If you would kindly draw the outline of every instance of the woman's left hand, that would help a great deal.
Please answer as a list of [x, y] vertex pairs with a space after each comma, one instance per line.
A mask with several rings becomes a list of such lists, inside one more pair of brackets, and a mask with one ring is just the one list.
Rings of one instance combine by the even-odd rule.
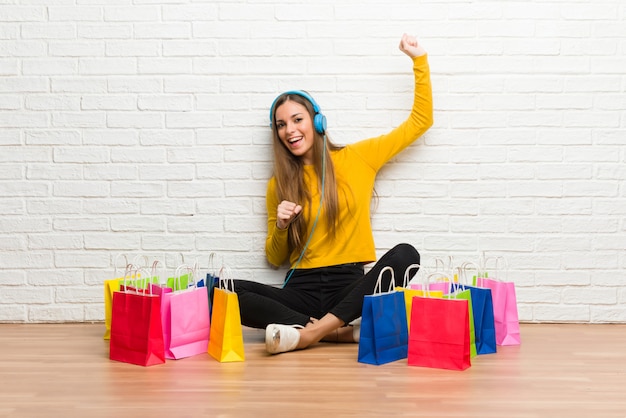
[[415, 37], [405, 33], [402, 37], [400, 42], [399, 49], [411, 58], [424, 55], [427, 53], [421, 45], [420, 45]]

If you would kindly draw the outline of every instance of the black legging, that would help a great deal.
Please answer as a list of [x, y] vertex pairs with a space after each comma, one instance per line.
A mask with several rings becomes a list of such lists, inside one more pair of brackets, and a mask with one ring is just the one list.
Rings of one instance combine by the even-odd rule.
[[[296, 269], [284, 288], [278, 288], [273, 286], [245, 280], [234, 280], [234, 287], [239, 299], [242, 324], [254, 328], [263, 328], [272, 323], [291, 325], [298, 324], [304, 326], [313, 318], [318, 319], [330, 312], [346, 324], [361, 316], [364, 296], [372, 294], [380, 272], [386, 266], [393, 268], [395, 286], [402, 286], [405, 272], [409, 265], [420, 263], [420, 255], [414, 247], [408, 244], [400, 244], [384, 254], [365, 275], [362, 264], [350, 264], [310, 269]], [[391, 275], [385, 272], [382, 279], [382, 291], [386, 292], [390, 284]]]

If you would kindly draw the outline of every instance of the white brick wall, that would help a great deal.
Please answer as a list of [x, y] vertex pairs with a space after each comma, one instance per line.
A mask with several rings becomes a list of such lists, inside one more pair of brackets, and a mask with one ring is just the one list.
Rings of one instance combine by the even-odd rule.
[[475, 262], [481, 253], [506, 256], [510, 266], [508, 277], [517, 283], [520, 317], [525, 321], [626, 322], [626, 4], [622, 0], [486, 1], [359, 2], [253, 1], [17, 0], [0, 5], [0, 322], [94, 321], [103, 319], [102, 281], [113, 275], [116, 254], [166, 256], [170, 275], [181, 257], [214, 252], [242, 278], [277, 284], [286, 272], [269, 269], [264, 259], [265, 212], [264, 193], [271, 166], [267, 109], [276, 94], [291, 88], [310, 89], [328, 116], [331, 136], [342, 144], [387, 131], [404, 119], [411, 104], [411, 64], [396, 48], [402, 31], [416, 34], [429, 51], [435, 102], [435, 126], [380, 173], [377, 189], [380, 198], [373, 221], [379, 254], [402, 240], [417, 245], [426, 261], [442, 254]]

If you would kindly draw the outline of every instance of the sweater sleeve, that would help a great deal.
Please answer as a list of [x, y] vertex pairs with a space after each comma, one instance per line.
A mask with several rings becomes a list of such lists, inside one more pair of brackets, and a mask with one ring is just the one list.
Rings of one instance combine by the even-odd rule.
[[384, 164], [408, 146], [427, 131], [433, 125], [433, 115], [432, 92], [427, 55], [412, 58], [415, 83], [413, 107], [409, 116], [403, 123], [389, 133], [376, 137], [364, 140], [350, 145], [360, 157], [377, 172]]
[[276, 186], [275, 179], [271, 178], [268, 184], [266, 197], [267, 217], [267, 234], [265, 248], [266, 256], [269, 263], [276, 267], [281, 266], [287, 259], [289, 255], [288, 236], [288, 228], [280, 229], [276, 226], [277, 216], [276, 212], [279, 203], [276, 191]]

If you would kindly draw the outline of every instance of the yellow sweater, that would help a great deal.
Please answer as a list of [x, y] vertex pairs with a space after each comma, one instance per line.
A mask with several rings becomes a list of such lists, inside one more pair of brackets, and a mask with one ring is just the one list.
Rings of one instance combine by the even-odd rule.
[[[334, 240], [328, 237], [329, 231], [328, 224], [322, 212], [307, 249], [297, 268], [314, 268], [349, 263], [370, 263], [376, 260], [375, 247], [370, 219], [370, 207], [376, 174], [383, 165], [417, 139], [432, 125], [433, 119], [432, 97], [429, 67], [426, 55], [413, 58], [413, 67], [415, 79], [414, 101], [412, 110], [407, 120], [389, 133], [348, 145], [340, 150], [331, 153], [337, 179], [339, 212], [338, 228]], [[288, 228], [282, 230], [276, 227], [276, 211], [281, 199], [277, 196], [275, 180], [272, 176], [268, 184], [266, 202], [268, 214], [268, 232], [265, 249], [268, 261], [275, 266], [281, 266], [288, 258], [292, 269], [300, 256], [300, 252], [289, 248], [288, 243]], [[304, 168], [305, 182], [311, 194], [311, 208], [304, 208], [302, 215], [308, 226], [308, 235], [302, 239], [308, 240], [318, 210], [320, 197], [318, 183], [313, 166], [309, 165]]]

